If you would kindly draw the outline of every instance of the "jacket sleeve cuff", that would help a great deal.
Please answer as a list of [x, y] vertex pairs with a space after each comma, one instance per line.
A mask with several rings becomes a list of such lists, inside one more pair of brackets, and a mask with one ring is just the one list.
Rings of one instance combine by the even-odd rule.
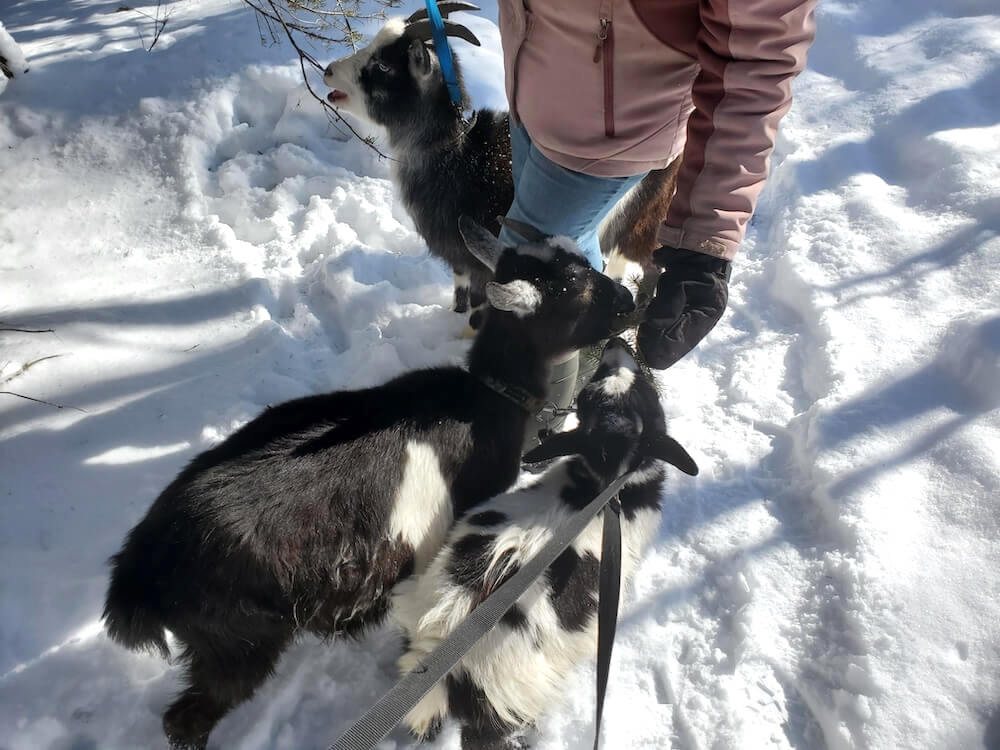
[[730, 261], [734, 260], [739, 247], [739, 243], [729, 239], [688, 231], [663, 223], [659, 226], [656, 236], [656, 241], [660, 244], [679, 249], [685, 249], [700, 252]]

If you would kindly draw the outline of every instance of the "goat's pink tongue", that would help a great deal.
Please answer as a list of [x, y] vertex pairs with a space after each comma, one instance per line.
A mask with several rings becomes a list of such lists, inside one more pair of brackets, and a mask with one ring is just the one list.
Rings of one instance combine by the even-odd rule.
[[328, 94], [328, 100], [335, 103], [340, 100], [347, 98], [347, 94], [342, 91], [335, 89]]

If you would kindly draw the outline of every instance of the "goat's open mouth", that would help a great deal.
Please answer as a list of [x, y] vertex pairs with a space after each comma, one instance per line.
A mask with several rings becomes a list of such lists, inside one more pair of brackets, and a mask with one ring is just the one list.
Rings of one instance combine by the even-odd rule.
[[335, 89], [328, 94], [327, 98], [330, 102], [335, 104], [344, 100], [348, 98], [348, 94], [340, 90]]

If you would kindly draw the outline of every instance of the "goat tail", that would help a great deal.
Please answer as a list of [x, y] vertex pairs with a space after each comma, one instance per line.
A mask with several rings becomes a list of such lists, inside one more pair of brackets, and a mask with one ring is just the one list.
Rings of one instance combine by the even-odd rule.
[[143, 575], [144, 566], [138, 561], [133, 553], [133, 540], [129, 539], [122, 551], [111, 558], [112, 570], [102, 618], [109, 636], [120, 645], [135, 651], [159, 652], [164, 658], [169, 658], [169, 651], [165, 636], [163, 619], [154, 602], [155, 593], [148, 576]]

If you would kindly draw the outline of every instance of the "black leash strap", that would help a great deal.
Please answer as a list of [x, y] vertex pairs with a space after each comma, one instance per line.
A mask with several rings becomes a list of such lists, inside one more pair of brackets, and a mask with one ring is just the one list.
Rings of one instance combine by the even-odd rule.
[[[605, 554], [619, 563], [621, 551], [620, 528], [616, 497], [628, 478], [626, 474], [612, 481], [608, 488], [569, 519], [537, 554], [482, 602], [473, 611], [427, 658], [423, 663], [400, 680], [335, 742], [327, 750], [370, 750], [383, 740], [402, 719], [468, 652], [487, 632], [493, 628], [520, 597], [579, 535], [602, 509], [615, 499], [615, 508], [605, 512], [602, 549], [599, 620], [597, 731], [600, 721], [617, 616], [620, 573], [620, 564], [611, 565], [605, 562]], [[605, 612], [604, 599], [606, 593], [610, 597], [613, 582], [614, 611]], [[608, 526], [609, 516], [613, 516], [612, 529]], [[610, 618], [610, 626], [603, 622]]]

